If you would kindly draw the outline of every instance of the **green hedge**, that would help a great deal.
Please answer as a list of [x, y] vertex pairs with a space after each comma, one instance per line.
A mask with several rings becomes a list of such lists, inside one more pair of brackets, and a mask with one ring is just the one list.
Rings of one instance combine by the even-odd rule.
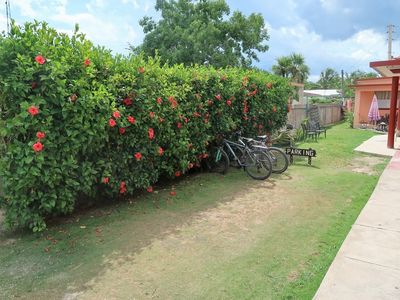
[[217, 135], [240, 128], [248, 135], [270, 132], [284, 125], [287, 113], [286, 106], [291, 87], [286, 80], [263, 72], [233, 68], [220, 70], [201, 66], [186, 68], [180, 65], [173, 66], [161, 65], [157, 59], [145, 60], [141, 57], [114, 56], [106, 49], [94, 46], [77, 30], [71, 37], [57, 32], [43, 23], [26, 23], [23, 27], [13, 26], [11, 34], [0, 38], [0, 88], [2, 156], [0, 171], [4, 192], [0, 204], [6, 211], [6, 219], [9, 227], [28, 226], [35, 231], [45, 229], [45, 217], [70, 213], [73, 209], [77, 199], [87, 197], [94, 199], [101, 193], [111, 197], [131, 195], [140, 188], [152, 192], [152, 186], [159, 178], [180, 176], [200, 163], [207, 155], [207, 147]]

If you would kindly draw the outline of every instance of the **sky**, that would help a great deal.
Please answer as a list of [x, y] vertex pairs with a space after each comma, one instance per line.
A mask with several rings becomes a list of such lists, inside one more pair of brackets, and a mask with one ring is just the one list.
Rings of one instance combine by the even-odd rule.
[[[294, 52], [302, 54], [305, 58], [306, 63], [310, 68], [310, 81], [318, 80], [320, 73], [329, 66], [339, 72], [343, 70], [349, 73], [356, 70], [371, 71], [368, 62], [387, 59], [387, 25], [391, 24], [395, 25], [393, 48], [393, 56], [400, 56], [400, 6], [398, 0], [387, 0], [383, 1], [369, 0], [251, 0], [243, 1], [226, 0], [232, 11], [238, 10], [247, 15], [260, 12], [264, 18], [270, 38], [268, 42], [269, 51], [259, 54], [260, 61], [254, 65], [269, 71], [278, 57], [288, 55]], [[77, 22], [82, 32], [96, 44], [104, 46], [116, 53], [128, 54], [128, 45], [138, 45], [142, 42], [144, 35], [138, 21], [145, 16], [151, 16], [157, 20], [160, 14], [154, 10], [155, 0], [10, 0], [11, 14], [18, 24], [34, 20], [45, 21], [58, 30], [71, 33]], [[6, 30], [5, 1], [0, 1], [0, 31]]]

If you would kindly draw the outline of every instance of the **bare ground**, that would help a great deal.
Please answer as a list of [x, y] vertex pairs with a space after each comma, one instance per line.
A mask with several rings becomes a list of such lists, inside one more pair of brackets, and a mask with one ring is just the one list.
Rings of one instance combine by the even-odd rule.
[[350, 165], [350, 169], [354, 172], [360, 173], [364, 173], [370, 175], [375, 175], [379, 173], [375, 170], [375, 166], [384, 162], [385, 158], [377, 156], [359, 156], [354, 159]]
[[256, 187], [239, 194], [231, 201], [196, 215], [191, 223], [182, 226], [176, 231], [161, 239], [157, 239], [142, 251], [129, 257], [120, 257], [116, 260], [107, 258], [102, 262], [111, 265], [106, 272], [88, 284], [88, 289], [81, 294], [77, 295], [77, 299], [154, 299], [174, 299], [185, 298], [185, 295], [200, 295], [203, 282], [212, 280], [214, 271], [212, 265], [218, 266], [230, 261], [246, 252], [256, 243], [259, 231], [267, 221], [272, 212], [283, 209], [287, 204], [284, 199], [289, 199], [292, 195], [284, 184], [285, 180], [282, 180], [272, 188], [271, 181], [260, 182]]

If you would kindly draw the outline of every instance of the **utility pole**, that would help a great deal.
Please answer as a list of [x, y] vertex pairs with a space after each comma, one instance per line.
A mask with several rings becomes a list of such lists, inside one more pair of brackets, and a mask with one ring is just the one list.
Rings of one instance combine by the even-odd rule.
[[392, 45], [394, 29], [394, 25], [390, 24], [386, 27], [388, 27], [388, 32], [387, 30], [388, 36], [388, 60], [391, 60], [392, 58]]
[[345, 103], [344, 94], [344, 72], [345, 71], [341, 70], [341, 86], [342, 102], [342, 106], [346, 105], [345, 104], [344, 101]]
[[7, 30], [8, 34], [10, 34], [11, 28], [11, 13], [10, 4], [10, 0], [6, 0], [5, 2], [6, 10], [6, 16], [7, 26]]

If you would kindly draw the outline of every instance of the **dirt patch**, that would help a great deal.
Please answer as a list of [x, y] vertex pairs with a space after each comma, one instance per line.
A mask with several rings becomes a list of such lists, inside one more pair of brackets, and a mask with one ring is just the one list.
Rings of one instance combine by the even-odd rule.
[[[256, 187], [239, 193], [230, 201], [222, 203], [218, 206], [196, 215], [190, 223], [182, 226], [175, 232], [161, 239], [156, 239], [141, 252], [117, 259], [113, 257], [105, 258], [103, 262], [110, 266], [106, 272], [89, 283], [88, 288], [78, 299], [92, 299], [107, 296], [108, 299], [145, 299], [149, 298], [180, 299], [189, 294], [201, 294], [202, 283], [209, 280], [219, 271], [217, 267], [226, 264], [249, 251], [258, 240], [258, 235], [263, 231], [264, 225], [275, 210], [288, 208], [284, 199], [290, 199], [291, 196], [284, 181], [276, 182], [273, 189], [269, 189], [273, 181], [260, 182]], [[185, 290], [180, 289], [176, 284], [185, 285]]]
[[382, 157], [374, 156], [359, 156], [361, 157], [357, 157], [350, 163], [349, 168], [352, 171], [358, 173], [363, 173], [369, 175], [377, 175], [378, 173], [376, 170], [376, 166], [385, 162], [386, 158]]

